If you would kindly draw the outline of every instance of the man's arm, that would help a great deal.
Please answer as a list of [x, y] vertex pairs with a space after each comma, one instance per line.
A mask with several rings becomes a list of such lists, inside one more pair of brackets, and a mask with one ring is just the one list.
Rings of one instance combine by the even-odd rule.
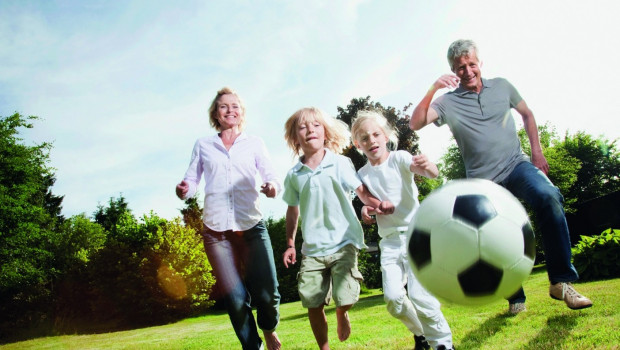
[[448, 87], [449, 88], [458, 87], [459, 79], [456, 75], [450, 74], [442, 75], [437, 81], [436, 80], [420, 102], [413, 111], [410, 121], [410, 128], [413, 130], [418, 130], [427, 125], [437, 120], [439, 115], [437, 113], [433, 108], [429, 107], [437, 90]]
[[548, 174], [549, 168], [547, 161], [542, 152], [537, 126], [533, 113], [529, 108], [524, 100], [520, 101], [515, 108], [522, 117], [524, 123], [524, 127], [529, 139], [531, 151], [531, 160], [534, 165], [546, 174]]

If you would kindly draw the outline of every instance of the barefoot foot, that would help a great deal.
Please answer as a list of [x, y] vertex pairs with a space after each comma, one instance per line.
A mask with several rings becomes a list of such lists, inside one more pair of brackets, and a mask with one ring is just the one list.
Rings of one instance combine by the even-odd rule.
[[337, 310], [337, 329], [338, 337], [340, 341], [344, 341], [348, 339], [350, 335], [351, 331], [351, 327], [347, 311], [339, 312], [341, 311]]
[[280, 350], [281, 348], [281, 343], [276, 333], [277, 332], [271, 332], [263, 331], [263, 333], [267, 350]]

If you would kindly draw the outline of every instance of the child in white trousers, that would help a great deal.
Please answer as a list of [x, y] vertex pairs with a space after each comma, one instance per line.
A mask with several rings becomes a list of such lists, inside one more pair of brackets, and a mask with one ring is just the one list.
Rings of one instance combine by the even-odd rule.
[[[407, 248], [407, 233], [419, 204], [417, 187], [414, 181], [413, 173], [432, 178], [438, 176], [438, 167], [423, 155], [412, 156], [409, 152], [401, 150], [390, 152], [387, 147], [388, 140], [397, 141], [396, 135], [383, 115], [373, 111], [360, 111], [351, 128], [352, 136], [355, 146], [365, 154], [369, 161], [357, 172], [370, 192], [381, 201], [390, 201], [394, 206], [393, 215], [377, 215], [376, 220], [379, 228], [382, 272], [384, 297], [389, 313], [401, 321], [414, 335], [416, 345], [415, 349], [426, 349], [429, 343], [434, 349], [453, 349], [452, 334], [447, 322], [440, 309], [439, 301], [422, 287], [414, 275], [408, 261]], [[363, 219], [367, 222], [375, 211], [372, 207], [364, 206], [362, 210]]]

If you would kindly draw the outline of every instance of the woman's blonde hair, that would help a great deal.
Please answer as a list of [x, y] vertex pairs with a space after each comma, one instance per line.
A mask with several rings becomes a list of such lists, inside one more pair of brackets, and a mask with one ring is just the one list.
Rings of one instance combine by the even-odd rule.
[[398, 144], [398, 136], [393, 127], [380, 111], [373, 110], [362, 110], [357, 112], [356, 116], [352, 124], [351, 131], [352, 137], [354, 144], [360, 135], [361, 131], [361, 127], [364, 123], [368, 121], [372, 121], [376, 123], [382, 130], [388, 140], [388, 142], [393, 144], [392, 148], [396, 148]]
[[289, 117], [285, 124], [285, 140], [295, 155], [298, 155], [302, 153], [298, 139], [297, 132], [299, 125], [303, 123], [316, 121], [323, 125], [325, 132], [325, 147], [336, 153], [341, 153], [343, 149], [350, 144], [349, 138], [350, 134], [348, 127], [345, 123], [328, 115], [318, 108], [314, 107], [307, 107], [299, 110]]
[[245, 107], [243, 102], [239, 95], [232, 89], [228, 87], [223, 87], [218, 91], [209, 108], [209, 120], [212, 127], [218, 131], [221, 131], [221, 126], [218, 120], [217, 115], [217, 111], [219, 99], [224, 95], [229, 94], [234, 95], [237, 99], [241, 110], [240, 119], [239, 126], [238, 124], [239, 131], [243, 130], [245, 123]]

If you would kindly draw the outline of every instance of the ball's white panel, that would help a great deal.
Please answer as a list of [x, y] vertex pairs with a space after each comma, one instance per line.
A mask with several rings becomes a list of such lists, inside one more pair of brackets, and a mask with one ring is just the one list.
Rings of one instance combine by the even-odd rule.
[[424, 199], [425, 206], [420, 205], [414, 217], [414, 227], [430, 232], [431, 229], [451, 219], [452, 215], [452, 208], [455, 197], [447, 193], [441, 192], [434, 192]]
[[503, 298], [507, 298], [513, 295], [519, 288], [522, 284], [524, 280], [528, 277], [531, 272], [533, 265], [534, 261], [526, 257], [524, 257], [509, 268], [505, 269], [503, 278], [501, 283], [496, 294]]
[[438, 265], [432, 265], [422, 269], [416, 273], [416, 276], [422, 285], [432, 294], [438, 297], [448, 300], [448, 301], [461, 300], [465, 298], [455, 274], [449, 271], [444, 270]]
[[433, 265], [437, 264], [443, 269], [450, 271], [456, 274], [465, 269], [479, 259], [478, 242], [478, 234], [476, 230], [458, 221], [450, 220], [434, 228], [431, 232], [431, 260]]
[[496, 217], [481, 228], [478, 233], [480, 238], [480, 244], [479, 248], [481, 257], [496, 266], [503, 268], [507, 268], [513, 265], [524, 256], [524, 250], [523, 235], [520, 226], [509, 220], [504, 217]]

